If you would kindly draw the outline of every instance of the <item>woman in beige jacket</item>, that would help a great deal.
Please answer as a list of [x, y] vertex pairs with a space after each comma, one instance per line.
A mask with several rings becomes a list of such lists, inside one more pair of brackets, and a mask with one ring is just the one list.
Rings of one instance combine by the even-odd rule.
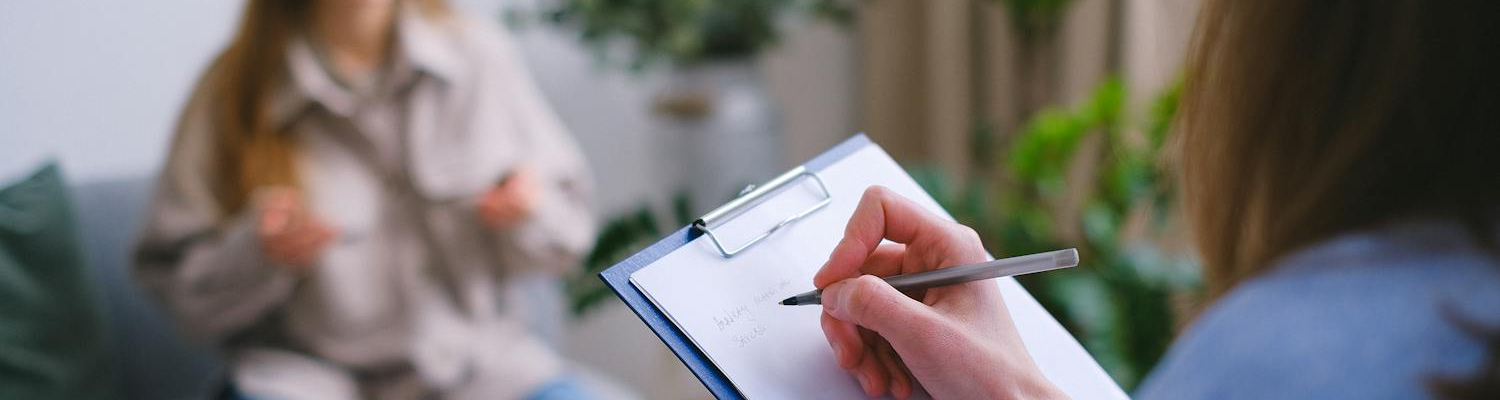
[[523, 399], [551, 390], [561, 378], [561, 360], [525, 328], [505, 295], [502, 283], [526, 272], [567, 272], [591, 243], [594, 228], [587, 168], [575, 145], [536, 89], [509, 39], [489, 23], [455, 14], [437, 0], [250, 0], [236, 37], [205, 74], [184, 110], [135, 257], [137, 278], [164, 303], [185, 331], [224, 350], [231, 379], [245, 397], [267, 399]]

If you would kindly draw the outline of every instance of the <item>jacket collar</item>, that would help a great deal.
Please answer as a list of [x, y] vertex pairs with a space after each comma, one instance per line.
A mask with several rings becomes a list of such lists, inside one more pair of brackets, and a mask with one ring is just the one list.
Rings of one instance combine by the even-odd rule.
[[[443, 17], [430, 17], [410, 4], [402, 4], [398, 12], [391, 58], [378, 89], [383, 93], [413, 84], [424, 74], [445, 83], [451, 83], [461, 72], [464, 63], [454, 37], [456, 27]], [[286, 57], [288, 77], [272, 97], [271, 117], [277, 126], [284, 126], [313, 105], [319, 105], [340, 116], [351, 117], [360, 104], [360, 98], [336, 80], [305, 35], [296, 35], [288, 45]]]

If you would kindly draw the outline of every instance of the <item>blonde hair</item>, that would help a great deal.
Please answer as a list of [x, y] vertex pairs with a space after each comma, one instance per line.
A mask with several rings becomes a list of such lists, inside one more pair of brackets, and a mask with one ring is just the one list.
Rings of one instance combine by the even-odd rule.
[[[298, 150], [289, 132], [283, 131], [284, 127], [274, 126], [270, 113], [270, 103], [273, 89], [288, 78], [286, 54], [288, 44], [306, 22], [313, 0], [251, 0], [246, 3], [239, 26], [230, 44], [214, 61], [204, 82], [209, 88], [211, 114], [217, 134], [214, 195], [227, 216], [245, 207], [250, 195], [258, 188], [268, 186], [299, 186], [296, 161]], [[449, 8], [442, 0], [416, 0], [418, 8], [430, 17], [448, 16]]]

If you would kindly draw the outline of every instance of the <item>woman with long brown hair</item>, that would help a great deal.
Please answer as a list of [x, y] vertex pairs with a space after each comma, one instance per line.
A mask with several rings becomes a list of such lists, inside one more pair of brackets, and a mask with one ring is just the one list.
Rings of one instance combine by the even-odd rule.
[[504, 284], [526, 274], [567, 272], [591, 243], [594, 229], [587, 167], [570, 137], [545, 103], [507, 37], [489, 23], [453, 12], [441, 0], [248, 0], [238, 32], [202, 78], [184, 110], [135, 258], [137, 278], [166, 305], [185, 331], [222, 349], [236, 395], [253, 399], [517, 399], [578, 394], [563, 373], [563, 360], [530, 331]]
[[[1202, 11], [1190, 57], [1177, 129], [1184, 205], [1209, 286], [1210, 304], [1181, 335], [1136, 395], [1142, 399], [1500, 399], [1500, 170], [1500, 78], [1493, 57], [1500, 44], [1500, 5], [1490, 2], [1411, 0], [1372, 2], [1357, 0], [1209, 0]], [[1043, 376], [1021, 342], [995, 285], [981, 282], [929, 290], [914, 301], [873, 276], [919, 271], [983, 260], [987, 254], [972, 230], [931, 214], [883, 189], [871, 188], [854, 213], [845, 235], [813, 282], [824, 291], [824, 330], [839, 361], [871, 396], [889, 393], [903, 399], [920, 387], [940, 399], [1055, 399], [1068, 397]]]

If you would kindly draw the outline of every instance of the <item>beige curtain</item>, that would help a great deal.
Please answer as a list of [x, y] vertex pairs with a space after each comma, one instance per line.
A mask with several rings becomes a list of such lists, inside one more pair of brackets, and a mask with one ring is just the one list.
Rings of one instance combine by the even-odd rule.
[[1041, 104], [1070, 104], [1084, 97], [1113, 70], [1125, 79], [1133, 100], [1149, 98], [1177, 75], [1199, 0], [1074, 0], [1060, 20], [1054, 36], [1025, 52], [1008, 14], [998, 0], [877, 0], [864, 3], [857, 29], [858, 89], [858, 125], [902, 162], [933, 162], [957, 174], [968, 173], [971, 133], [978, 122], [987, 121], [1002, 135], [1015, 129], [1025, 114]]

